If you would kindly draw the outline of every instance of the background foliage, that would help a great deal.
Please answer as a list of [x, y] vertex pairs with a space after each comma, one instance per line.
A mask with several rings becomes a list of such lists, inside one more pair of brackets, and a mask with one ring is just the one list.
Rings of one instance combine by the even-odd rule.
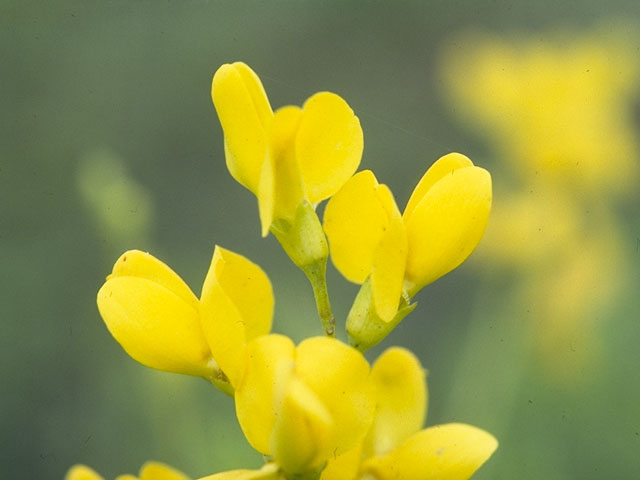
[[[372, 168], [403, 205], [419, 177], [436, 158], [450, 151], [462, 151], [494, 173], [495, 206], [499, 206], [503, 166], [481, 128], [468, 129], [463, 105], [450, 102], [441, 72], [442, 54], [459, 35], [472, 29], [506, 39], [522, 36], [544, 40], [555, 31], [588, 32], [610, 17], [640, 22], [640, 4], [633, 1], [364, 2], [242, 2], [208, 1], [75, 2], [0, 2], [0, 55], [2, 95], [0, 114], [0, 370], [4, 387], [0, 399], [0, 468], [3, 478], [60, 478], [73, 462], [87, 463], [108, 477], [135, 471], [147, 458], [167, 462], [195, 477], [220, 470], [260, 465], [260, 457], [248, 447], [236, 423], [231, 401], [200, 380], [155, 372], [133, 362], [110, 337], [95, 308], [95, 294], [119, 253], [130, 248], [148, 250], [171, 265], [198, 292], [216, 242], [258, 262], [271, 275], [276, 297], [275, 329], [299, 338], [320, 332], [309, 287], [272, 238], [260, 239], [255, 199], [229, 176], [224, 164], [221, 131], [209, 97], [211, 75], [220, 64], [243, 59], [261, 76], [274, 107], [301, 102], [315, 91], [331, 90], [346, 98], [361, 120], [366, 141], [362, 168]], [[598, 321], [576, 326], [564, 343], [551, 349], [551, 360], [530, 349], [531, 324], [543, 324], [538, 303], [513, 302], [511, 287], [523, 272], [498, 270], [476, 258], [419, 293], [417, 310], [383, 343], [405, 345], [415, 351], [429, 370], [430, 394], [429, 424], [463, 420], [496, 434], [502, 446], [475, 478], [634, 479], [640, 470], [639, 348], [640, 223], [636, 193], [613, 207], [621, 268], [616, 299], [597, 311]], [[343, 320], [357, 290], [331, 269], [328, 283], [338, 318]], [[568, 244], [585, 263], [593, 254]], [[638, 84], [628, 106], [638, 113]], [[638, 134], [638, 115], [630, 129]], [[596, 348], [585, 337], [599, 339]], [[640, 42], [630, 47], [638, 56]]]

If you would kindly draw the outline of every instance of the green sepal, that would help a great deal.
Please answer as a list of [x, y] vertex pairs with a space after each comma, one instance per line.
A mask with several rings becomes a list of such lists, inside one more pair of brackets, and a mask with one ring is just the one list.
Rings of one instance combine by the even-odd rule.
[[306, 200], [298, 205], [293, 223], [281, 219], [274, 221], [270, 229], [292, 261], [303, 270], [308, 266], [322, 262], [326, 264], [329, 253], [327, 241], [319, 219], [312, 205]]
[[347, 318], [346, 330], [349, 335], [351, 345], [359, 350], [363, 352], [374, 346], [384, 339], [417, 305], [417, 302], [411, 303], [404, 296], [399, 299], [399, 305], [398, 310], [393, 318], [390, 322], [386, 322], [379, 318], [375, 310], [372, 293], [370, 276], [363, 284], [355, 299]]

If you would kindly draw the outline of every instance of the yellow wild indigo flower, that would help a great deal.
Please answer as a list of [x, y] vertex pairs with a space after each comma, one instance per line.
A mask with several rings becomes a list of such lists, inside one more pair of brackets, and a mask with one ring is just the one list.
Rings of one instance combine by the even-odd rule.
[[342, 454], [361, 442], [370, 427], [374, 412], [372, 385], [369, 378], [370, 369], [367, 361], [358, 351], [333, 338], [317, 337], [306, 339], [296, 347], [288, 337], [273, 334], [255, 339], [248, 346], [246, 375], [236, 390], [235, 400], [238, 420], [250, 444], [262, 454], [271, 456], [287, 475], [312, 475], [321, 470], [329, 457]]
[[[157, 462], [148, 462], [143, 465], [140, 471], [139, 477], [127, 474], [118, 476], [115, 480], [190, 480], [189, 477], [167, 465]], [[66, 473], [65, 480], [104, 480], [104, 478], [90, 468], [84, 465], [75, 465]]]
[[402, 216], [388, 187], [378, 183], [373, 173], [365, 170], [352, 177], [339, 192], [330, 199], [324, 215], [324, 228], [330, 243], [332, 260], [339, 271], [349, 280], [363, 285], [348, 318], [347, 329], [355, 344], [362, 348], [373, 346], [385, 337], [413, 308], [408, 301], [422, 288], [460, 265], [472, 252], [480, 240], [487, 223], [492, 200], [491, 177], [487, 171], [476, 166], [464, 155], [452, 153], [442, 157], [429, 168], [414, 190]]
[[270, 332], [274, 303], [271, 285], [267, 276], [258, 266], [242, 256], [216, 246], [210, 268], [204, 283], [201, 298], [197, 298], [182, 279], [169, 267], [151, 255], [137, 250], [128, 251], [118, 259], [105, 283], [98, 292], [97, 301], [100, 313], [109, 331], [129, 355], [142, 364], [160, 370], [203, 377], [211, 381], [219, 388], [229, 393], [242, 375], [244, 366], [244, 349], [247, 341]]
[[315, 211], [315, 205], [336, 193], [358, 168], [363, 150], [363, 135], [359, 120], [347, 103], [338, 95], [328, 92], [316, 93], [306, 100], [302, 107], [286, 106], [273, 112], [260, 79], [245, 63], [237, 62], [221, 66], [213, 77], [211, 94], [224, 134], [226, 163], [231, 175], [257, 197], [263, 236], [273, 233], [293, 262], [305, 272], [313, 287], [319, 314], [328, 335], [334, 334], [334, 324], [326, 288], [326, 265], [328, 254], [326, 239]]
[[331, 458], [321, 476], [321, 480], [467, 480], [490, 457], [497, 447], [495, 438], [483, 430], [468, 425], [452, 423], [421, 429], [425, 421], [427, 406], [427, 389], [424, 371], [416, 357], [406, 349], [394, 347], [385, 351], [372, 366], [371, 378], [374, 388], [376, 411], [372, 427], [362, 443], [343, 455]]
[[[266, 464], [261, 470], [236, 470], [219, 473], [200, 478], [199, 480], [284, 480], [277, 468], [274, 464]], [[182, 473], [164, 464], [156, 462], [147, 462], [141, 469], [139, 477], [127, 474], [118, 476], [115, 480], [192, 480]], [[70, 469], [65, 477], [65, 480], [104, 480], [104, 478], [88, 467], [83, 465], [76, 465]]]
[[226, 161], [230, 172], [236, 180], [256, 195], [259, 205], [263, 236], [278, 222], [294, 223], [297, 211], [303, 203], [316, 204], [337, 192], [356, 170], [360, 162], [363, 148], [363, 136], [359, 121], [347, 103], [338, 95], [328, 92], [320, 92], [307, 99], [302, 108], [295, 106], [284, 106], [274, 113], [258, 76], [243, 62], [222, 65], [214, 75], [212, 86], [212, 98], [224, 132]]
[[[98, 309], [112, 335], [132, 358], [147, 366], [166, 371], [203, 377], [234, 397], [237, 420], [249, 443], [268, 460], [260, 470], [236, 470], [209, 475], [199, 480], [466, 480], [486, 461], [498, 445], [494, 438], [484, 431], [461, 423], [421, 429], [426, 417], [427, 393], [425, 374], [416, 357], [400, 347], [387, 350], [371, 368], [361, 352], [335, 339], [325, 277], [329, 235], [335, 264], [349, 280], [363, 284], [348, 318], [347, 329], [357, 347], [364, 349], [380, 341], [414, 306], [409, 301], [421, 288], [460, 265], [472, 251], [482, 236], [491, 206], [491, 176], [461, 154], [449, 154], [436, 161], [419, 182], [402, 215], [390, 191], [368, 170], [353, 176], [360, 162], [363, 145], [359, 120], [343, 99], [325, 91], [311, 96], [302, 107], [288, 106], [273, 112], [258, 76], [241, 62], [222, 66], [213, 77], [212, 98], [224, 131], [226, 163], [233, 177], [257, 196], [263, 237], [271, 230], [291, 258], [310, 278], [327, 337], [310, 337], [296, 346], [287, 336], [270, 334], [274, 303], [271, 283], [261, 268], [242, 256], [216, 246], [199, 299], [172, 269], [148, 253], [130, 250], [118, 259], [97, 296]], [[142, 467], [139, 476], [123, 475], [116, 480], [190, 480], [185, 475], [165, 465], [151, 462]], [[88, 467], [76, 465], [68, 473], [65, 480], [104, 480]], [[323, 228], [314, 210], [317, 203], [330, 197]]]

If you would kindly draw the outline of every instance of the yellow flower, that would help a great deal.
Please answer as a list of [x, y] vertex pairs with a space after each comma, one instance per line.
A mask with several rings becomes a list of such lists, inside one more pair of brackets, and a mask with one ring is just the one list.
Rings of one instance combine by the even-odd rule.
[[[235, 470], [211, 475], [204, 477], [198, 480], [284, 480], [276, 466], [272, 464], [266, 464], [261, 470]], [[147, 462], [141, 469], [139, 477], [132, 475], [122, 475], [117, 477], [116, 480], [191, 480], [186, 475], [166, 465], [156, 462]], [[65, 480], [104, 480], [104, 478], [88, 467], [83, 465], [76, 465], [70, 469], [65, 477]]]
[[285, 480], [285, 478], [276, 464], [272, 463], [267, 463], [259, 470], [245, 470], [247, 469], [236, 470], [219, 473], [204, 477], [198, 480]]
[[201, 298], [197, 298], [182, 279], [166, 265], [151, 255], [137, 250], [128, 251], [119, 258], [97, 296], [98, 309], [110, 332], [128, 354], [142, 364], [157, 369], [207, 378], [220, 388], [230, 393], [228, 379], [232, 386], [238, 382], [244, 370], [244, 351], [246, 342], [270, 331], [274, 303], [271, 285], [267, 276], [258, 266], [242, 256], [216, 246], [210, 268], [203, 286]]
[[264, 455], [272, 455], [276, 463], [288, 474], [307, 474], [321, 469], [329, 457], [342, 454], [362, 441], [372, 422], [374, 407], [369, 365], [360, 353], [335, 339], [326, 337], [316, 337], [305, 340], [296, 347], [289, 338], [279, 335], [261, 336], [249, 343], [247, 351], [248, 362], [244, 379], [237, 387], [235, 397], [237, 417], [244, 433], [251, 445]]
[[282, 221], [291, 224], [295, 221], [297, 209], [304, 203], [316, 204], [337, 192], [356, 170], [360, 162], [363, 148], [363, 136], [359, 121], [347, 103], [338, 95], [322, 91], [308, 98], [302, 108], [295, 106], [285, 106], [273, 113], [264, 89], [257, 75], [243, 62], [222, 65], [213, 76], [211, 95], [224, 132], [226, 162], [231, 176], [257, 196], [263, 233], [265, 237], [274, 222]]
[[371, 374], [376, 402], [376, 413], [372, 428], [363, 442], [351, 451], [331, 459], [322, 474], [321, 480], [467, 480], [490, 457], [497, 447], [497, 442], [493, 436], [475, 427], [456, 423], [441, 425], [420, 430], [424, 422], [427, 405], [427, 390], [425, 380], [425, 373], [416, 357], [406, 349], [395, 347], [385, 351], [375, 363]]
[[[115, 480], [191, 480], [187, 476], [176, 470], [164, 464], [156, 462], [146, 462], [140, 470], [139, 478], [133, 475], [120, 475]], [[93, 470], [86, 466], [82, 465], [74, 465], [65, 476], [65, 480], [105, 480], [98, 474]]]
[[637, 161], [640, 149], [637, 139], [633, 108], [640, 72], [640, 64], [635, 47], [639, 32], [631, 32], [622, 24], [607, 24], [587, 34], [565, 31], [552, 34], [504, 38], [488, 35], [466, 35], [452, 43], [444, 55], [442, 65], [443, 84], [459, 112], [463, 112], [465, 122], [475, 124], [484, 135], [490, 135], [502, 157], [524, 178], [543, 177], [547, 182], [556, 183], [564, 190], [571, 188], [588, 191], [591, 195], [605, 192], [616, 195], [635, 191], [639, 172]]
[[[476, 166], [464, 155], [452, 153], [442, 157], [429, 168], [414, 190], [402, 216], [387, 185], [379, 184], [371, 171], [362, 171], [352, 177], [338, 193], [332, 197], [327, 205], [324, 218], [324, 228], [330, 243], [333, 262], [339, 271], [350, 281], [364, 283], [348, 322], [349, 333], [360, 338], [362, 344], [371, 346], [379, 341], [408, 311], [408, 300], [422, 288], [458, 266], [469, 256], [479, 242], [487, 223], [491, 205], [491, 177], [487, 171]], [[361, 333], [362, 323], [376, 323], [376, 319], [382, 321], [371, 331]], [[401, 296], [405, 298], [404, 307], [399, 310]]]
[[75, 465], [68, 471], [65, 477], [65, 480], [103, 480], [103, 478], [93, 470], [88, 467], [84, 465]]

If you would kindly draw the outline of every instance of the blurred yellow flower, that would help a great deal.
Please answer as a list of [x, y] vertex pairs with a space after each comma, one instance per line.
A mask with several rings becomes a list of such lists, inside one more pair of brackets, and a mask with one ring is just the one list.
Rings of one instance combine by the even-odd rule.
[[592, 193], [603, 191], [618, 195], [633, 192], [638, 178], [638, 144], [632, 115], [631, 102], [640, 76], [640, 61], [633, 40], [639, 36], [620, 25], [607, 25], [591, 34], [579, 35], [566, 32], [555, 35], [503, 39], [486, 35], [469, 35], [452, 42], [443, 59], [442, 73], [447, 92], [465, 121], [469, 120], [489, 136], [511, 167], [527, 178], [543, 176], [546, 182], [555, 182], [566, 188], [575, 188]]
[[244, 351], [246, 343], [252, 339], [268, 333], [271, 327], [274, 300], [269, 279], [259, 267], [242, 256], [216, 246], [210, 268], [204, 283], [200, 301], [192, 292], [183, 280], [166, 265], [148, 253], [135, 250], [124, 253], [116, 262], [111, 273], [98, 293], [97, 300], [99, 311], [110, 332], [128, 354], [142, 364], [160, 370], [204, 377], [228, 393], [241, 378], [244, 366]]
[[226, 162], [231, 175], [240, 183], [256, 195], [258, 200], [263, 237], [267, 234], [274, 222], [282, 221], [292, 224], [295, 220], [297, 211], [305, 202], [313, 205], [333, 195], [355, 172], [360, 162], [363, 149], [363, 136], [359, 121], [347, 103], [338, 95], [327, 92], [318, 93], [307, 99], [302, 108], [295, 106], [285, 106], [273, 113], [259, 77], [243, 62], [222, 65], [214, 75], [211, 92], [213, 101], [224, 132]]
[[[376, 316], [384, 322], [391, 323], [398, 312], [401, 296], [409, 300], [422, 288], [460, 265], [472, 252], [481, 238], [488, 220], [492, 199], [491, 178], [487, 171], [476, 166], [464, 155], [452, 153], [442, 157], [429, 168], [414, 190], [402, 216], [387, 185], [378, 183], [373, 173], [367, 170], [358, 173], [328, 202], [324, 217], [324, 228], [330, 243], [332, 260], [339, 271], [349, 280], [358, 283], [366, 283], [362, 290], [369, 292]], [[358, 336], [355, 325], [352, 321], [348, 328], [350, 334]], [[350, 319], [363, 316], [359, 313], [350, 314]], [[369, 345], [374, 339], [363, 342]]]
[[[606, 25], [587, 34], [566, 31], [553, 35], [507, 38], [476, 34], [459, 37], [447, 50], [443, 58], [442, 76], [450, 98], [464, 118], [487, 135], [505, 168], [496, 171], [502, 188], [478, 256], [486, 268], [504, 268], [517, 275], [510, 285], [513, 303], [532, 316], [530, 336], [551, 366], [549, 373], [563, 381], [577, 381], [576, 369], [595, 356], [598, 351], [593, 325], [597, 318], [607, 318], [602, 309], [611, 306], [625, 283], [626, 269], [621, 257], [620, 222], [616, 218], [617, 199], [637, 195], [640, 148], [632, 115], [632, 103], [640, 78], [640, 60], [631, 40], [640, 36], [621, 23]], [[576, 348], [576, 342], [582, 343], [584, 348]]]
[[150, 231], [156, 216], [155, 206], [151, 193], [141, 184], [134, 179], [128, 170], [124, 159], [107, 149], [97, 149], [89, 152], [81, 158], [76, 175], [77, 188], [90, 214], [91, 221], [96, 223], [104, 240], [115, 246], [125, 245], [130, 244], [148, 244]]
[[462, 424], [446, 424], [420, 430], [425, 420], [427, 405], [427, 390], [424, 371], [416, 357], [406, 349], [394, 347], [385, 351], [374, 364], [371, 375], [376, 405], [376, 411], [373, 425], [366, 438], [355, 448], [341, 456], [332, 457], [322, 475], [320, 480], [467, 480], [490, 457], [497, 447], [497, 442], [493, 436], [475, 427]]

